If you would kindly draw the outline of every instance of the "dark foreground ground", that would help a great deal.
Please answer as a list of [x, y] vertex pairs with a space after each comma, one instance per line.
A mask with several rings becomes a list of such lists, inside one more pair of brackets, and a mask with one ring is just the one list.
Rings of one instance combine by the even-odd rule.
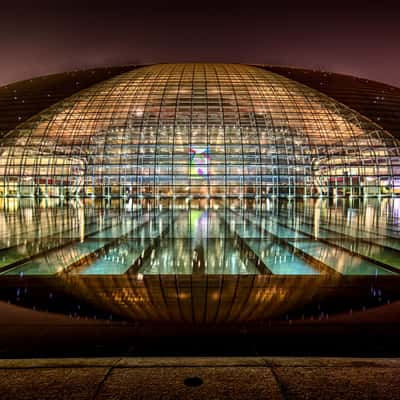
[[129, 358], [14, 359], [0, 361], [0, 399], [192, 399], [390, 399], [400, 399], [400, 359], [379, 358], [310, 358], [244, 357], [220, 358], [215, 357], [159, 358]]
[[269, 324], [216, 327], [194, 326], [165, 326], [96, 320], [37, 311], [0, 302], [0, 400], [13, 399], [247, 399], [400, 399], [400, 302], [394, 302], [381, 307], [344, 313], [330, 318], [294, 321], [283, 321]]

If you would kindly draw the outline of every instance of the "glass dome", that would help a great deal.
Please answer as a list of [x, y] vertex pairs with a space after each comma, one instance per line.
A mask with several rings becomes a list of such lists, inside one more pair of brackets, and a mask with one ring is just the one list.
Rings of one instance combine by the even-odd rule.
[[131, 198], [135, 207], [141, 207], [149, 202], [171, 206], [204, 201], [222, 205], [227, 201], [251, 201], [269, 197], [382, 196], [400, 192], [400, 143], [379, 126], [346, 106], [315, 90], [277, 74], [254, 66], [227, 64], [162, 64], [138, 68], [94, 85], [59, 102], [26, 121], [5, 135], [1, 144], [0, 173], [2, 178], [0, 190], [3, 196], [108, 197]]

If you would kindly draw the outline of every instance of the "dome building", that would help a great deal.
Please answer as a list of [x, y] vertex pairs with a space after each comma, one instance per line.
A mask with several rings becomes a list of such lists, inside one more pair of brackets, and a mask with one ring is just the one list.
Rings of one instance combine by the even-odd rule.
[[208, 207], [229, 205], [237, 202], [256, 203], [264, 198], [285, 197], [393, 196], [400, 191], [400, 143], [391, 132], [368, 117], [319, 90], [290, 78], [289, 70], [272, 72], [268, 67], [228, 64], [160, 64], [114, 70], [86, 83], [56, 97], [56, 101], [25, 116], [26, 120], [8, 127], [1, 140], [0, 191], [2, 196], [34, 197], [114, 197], [131, 199], [136, 209], [151, 203], [155, 206], [178, 207], [194, 203]]
[[290, 68], [255, 65], [193, 63], [117, 67], [53, 75], [16, 83], [0, 88], [0, 245], [2, 253], [0, 268], [3, 301], [14, 299], [20, 305], [75, 314], [78, 306], [89, 315], [104, 315], [135, 321], [212, 325], [288, 319], [288, 315], [302, 322], [306, 314], [319, 321], [322, 312], [330, 315], [366, 306], [379, 306], [399, 299], [400, 250], [399, 246], [400, 196], [400, 90], [383, 84], [341, 75]]

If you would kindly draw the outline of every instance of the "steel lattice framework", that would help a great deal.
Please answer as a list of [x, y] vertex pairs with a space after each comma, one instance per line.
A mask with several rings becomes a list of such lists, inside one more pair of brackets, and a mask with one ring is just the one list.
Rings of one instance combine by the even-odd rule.
[[371, 196], [392, 195], [400, 190], [400, 146], [398, 140], [370, 120], [320, 92], [275, 73], [252, 66], [229, 64], [162, 64], [138, 68], [93, 85], [55, 104], [19, 125], [4, 136], [1, 142], [0, 175], [0, 191], [3, 196], [30, 196], [131, 197], [138, 207], [149, 201], [172, 204], [200, 199], [217, 202], [233, 199], [261, 199], [265, 197], [340, 196]]

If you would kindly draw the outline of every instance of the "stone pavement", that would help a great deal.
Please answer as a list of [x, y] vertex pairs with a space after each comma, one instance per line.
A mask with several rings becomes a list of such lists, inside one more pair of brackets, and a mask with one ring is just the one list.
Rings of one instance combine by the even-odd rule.
[[156, 358], [136, 358], [10, 359], [0, 361], [0, 399], [41, 399], [196, 399], [393, 399], [400, 399], [400, 359], [327, 358], [240, 357]]

